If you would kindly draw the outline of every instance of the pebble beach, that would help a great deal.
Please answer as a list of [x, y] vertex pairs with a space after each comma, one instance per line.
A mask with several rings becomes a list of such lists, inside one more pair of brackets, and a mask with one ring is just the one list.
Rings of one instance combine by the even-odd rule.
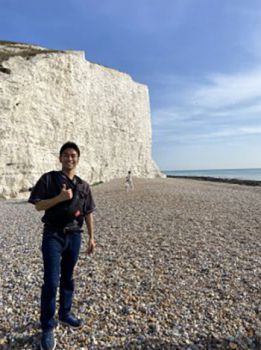
[[[97, 246], [93, 256], [86, 255], [87, 232], [83, 233], [81, 254], [75, 272], [76, 287], [73, 312], [85, 321], [81, 330], [72, 330], [61, 325], [56, 328], [57, 350], [154, 349], [192, 350], [207, 349], [261, 349], [261, 187], [172, 178], [160, 179], [134, 179], [135, 190], [126, 194], [123, 178], [92, 187], [97, 209], [95, 213], [95, 235]], [[0, 302], [0, 348], [5, 350], [39, 349], [39, 303], [43, 272], [41, 255], [42, 213], [37, 212], [32, 205], [22, 200], [1, 200], [0, 205], [0, 249], [1, 269]]]

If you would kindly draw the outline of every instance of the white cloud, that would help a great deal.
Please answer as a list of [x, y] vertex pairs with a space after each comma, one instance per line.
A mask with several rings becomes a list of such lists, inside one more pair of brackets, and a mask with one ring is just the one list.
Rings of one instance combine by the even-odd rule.
[[243, 127], [232, 129], [224, 129], [221, 131], [204, 134], [200, 134], [196, 135], [196, 138], [205, 138], [209, 139], [218, 138], [228, 137], [239, 136], [244, 136], [254, 134], [259, 135], [257, 134], [261, 134], [261, 126], [258, 126], [253, 128], [247, 127]]
[[261, 134], [261, 124], [260, 126], [250, 127], [236, 127], [238, 128], [225, 127], [218, 131], [210, 131], [206, 133], [203, 133], [199, 131], [196, 133], [190, 132], [192, 133], [179, 133], [178, 130], [166, 128], [167, 129], [162, 129], [158, 130], [158, 134], [162, 134], [166, 135], [168, 134], [170, 138], [177, 139], [191, 139], [189, 140], [196, 139], [206, 139], [227, 137], [236, 136], [242, 136], [246, 135], [257, 134], [255, 135]]
[[261, 134], [261, 67], [251, 71], [227, 75], [223, 74], [217, 74], [209, 76], [204, 81], [204, 83], [187, 87], [182, 92], [178, 90], [178, 96], [184, 96], [178, 100], [175, 97], [175, 91], [173, 94], [173, 105], [170, 103], [167, 107], [152, 111], [153, 119], [153, 131], [158, 141], [162, 138], [164, 141], [179, 142], [207, 140], [234, 137], [255, 134]]
[[199, 87], [196, 91], [189, 94], [188, 98], [198, 105], [206, 109], [215, 109], [233, 106], [239, 104], [243, 104], [247, 102], [252, 102], [254, 99], [261, 98], [261, 68], [251, 71], [231, 75], [215, 75], [208, 78], [209, 83]]

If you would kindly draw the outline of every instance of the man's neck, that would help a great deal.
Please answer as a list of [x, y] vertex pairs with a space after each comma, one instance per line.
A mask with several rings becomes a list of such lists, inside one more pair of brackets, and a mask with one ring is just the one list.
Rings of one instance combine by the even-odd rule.
[[69, 171], [64, 169], [62, 169], [62, 171], [69, 179], [73, 180], [73, 179], [75, 175], [75, 171], [73, 170], [70, 171], [69, 169]]

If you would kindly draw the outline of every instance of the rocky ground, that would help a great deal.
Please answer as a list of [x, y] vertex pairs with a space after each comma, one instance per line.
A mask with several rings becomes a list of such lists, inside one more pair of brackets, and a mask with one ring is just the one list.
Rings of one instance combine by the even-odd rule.
[[[74, 310], [86, 322], [81, 330], [71, 330], [60, 325], [56, 330], [57, 350], [148, 349], [261, 349], [261, 238], [261, 188], [218, 183], [212, 183], [178, 179], [166, 179], [144, 180], [135, 180], [135, 192], [125, 193], [123, 183], [119, 180], [93, 187], [98, 209], [95, 215], [97, 248], [93, 257], [86, 256], [86, 237], [84, 240], [80, 259], [75, 272], [77, 288], [75, 297]], [[30, 205], [22, 201], [0, 201], [1, 218], [0, 223], [1, 292], [0, 297], [0, 347], [4, 349], [38, 349], [39, 337], [39, 296], [42, 279], [40, 214]]]

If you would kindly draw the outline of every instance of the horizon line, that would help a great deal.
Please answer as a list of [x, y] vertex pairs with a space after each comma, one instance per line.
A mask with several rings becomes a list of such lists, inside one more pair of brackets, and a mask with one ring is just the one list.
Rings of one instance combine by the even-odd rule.
[[207, 171], [212, 170], [216, 171], [223, 170], [253, 170], [260, 169], [261, 171], [261, 167], [252, 167], [254, 168], [250, 167], [252, 168], [217, 168], [201, 169], [172, 169], [174, 170], [166, 169], [160, 169], [160, 171], [165, 172], [170, 171], [174, 172], [172, 171]]

